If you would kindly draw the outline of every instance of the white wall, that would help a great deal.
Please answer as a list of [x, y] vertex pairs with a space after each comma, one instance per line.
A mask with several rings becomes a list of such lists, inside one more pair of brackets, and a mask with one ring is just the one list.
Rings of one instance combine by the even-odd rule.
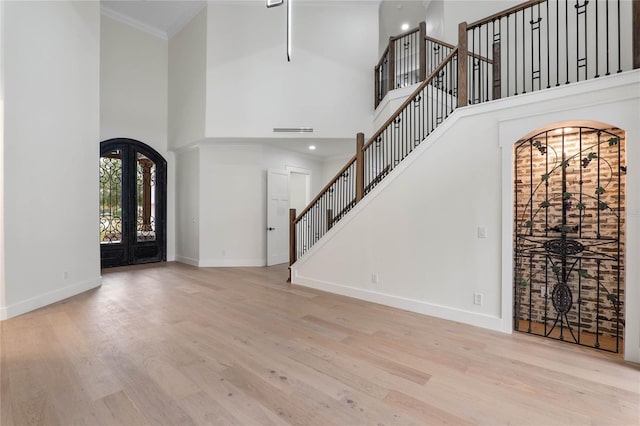
[[454, 45], [458, 44], [458, 24], [462, 22], [472, 23], [473, 22], [522, 3], [520, 0], [458, 0], [454, 1], [440, 0], [432, 0], [427, 9], [427, 34], [433, 37]]
[[301, 212], [307, 205], [311, 198], [307, 196], [307, 175], [300, 173], [293, 172], [289, 174], [290, 178], [290, 208], [296, 209], [297, 212]]
[[264, 266], [266, 262], [266, 217], [267, 207], [266, 188], [267, 168], [285, 170], [286, 165], [311, 170], [311, 191], [314, 196], [324, 184], [318, 177], [322, 175], [321, 162], [308, 156], [249, 141], [236, 141], [229, 143], [219, 143], [213, 142], [200, 145], [200, 239], [199, 266]]
[[353, 154], [344, 156], [340, 156], [323, 159], [322, 165], [322, 169], [321, 188], [312, 195], [312, 199], [316, 196], [320, 189], [330, 182], [355, 154], [355, 142], [354, 144], [354, 150]]
[[285, 7], [266, 9], [263, 3], [245, 3], [240, 5], [208, 3], [207, 62], [207, 95], [206, 136], [215, 138], [234, 137], [273, 137], [273, 127], [313, 127], [317, 138], [352, 138], [358, 131], [371, 134], [373, 95], [373, 65], [377, 62], [378, 18], [377, 4], [371, 3], [339, 3], [305, 4], [293, 3], [293, 54], [291, 62], [287, 62], [285, 52]]
[[[640, 297], [640, 265], [632, 260], [640, 258], [640, 150], [640, 124], [637, 119], [640, 108], [640, 71], [635, 71], [458, 110], [424, 143], [346, 217], [340, 222], [293, 267], [293, 282], [423, 313], [503, 331], [511, 332], [512, 278], [512, 145], [520, 138], [539, 127], [566, 120], [596, 120], [627, 130], [627, 241], [625, 358], [640, 363], [640, 308], [636, 302]], [[488, 239], [477, 239], [478, 226], [487, 226]], [[484, 294], [483, 306], [473, 305], [474, 292]], [[372, 283], [371, 274], [378, 274], [378, 284]]]
[[5, 80], [4, 149], [4, 183], [5, 305], [0, 313], [3, 318], [17, 315], [100, 285], [98, 230], [98, 141], [100, 137], [99, 118], [99, 63], [100, 15], [98, 2], [58, 2], [4, 2], [4, 76]]
[[175, 260], [175, 165], [174, 154], [168, 151], [167, 143], [168, 73], [168, 42], [105, 16], [101, 16], [100, 107], [100, 141], [120, 137], [138, 140], [152, 147], [167, 160], [168, 175], [167, 202], [167, 260]]
[[200, 254], [200, 177], [199, 152], [198, 147], [194, 147], [176, 152], [176, 231], [177, 236], [176, 247], [176, 260], [185, 263], [197, 266]]
[[403, 31], [400, 25], [407, 23], [410, 29], [418, 27], [419, 23], [425, 20], [429, 0], [384, 0], [380, 3], [379, 12], [379, 57], [388, 46], [390, 37], [400, 35]]
[[206, 48], [207, 42], [207, 9], [205, 8], [180, 32], [169, 40], [168, 65], [169, 131], [169, 146], [171, 150], [186, 146], [204, 138], [205, 132], [205, 109], [207, 52]]
[[[426, 22], [426, 32], [428, 36], [444, 41], [444, 0], [432, 0], [429, 4], [427, 8], [425, 24]], [[456, 24], [450, 23], [449, 25], [458, 25]], [[458, 44], [457, 43], [450, 43], [452, 44]]]

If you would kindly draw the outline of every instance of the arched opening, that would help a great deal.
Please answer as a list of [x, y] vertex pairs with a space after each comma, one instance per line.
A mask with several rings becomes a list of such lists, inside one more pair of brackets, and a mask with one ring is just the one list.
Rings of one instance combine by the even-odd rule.
[[166, 160], [155, 150], [142, 142], [124, 138], [116, 138], [101, 142], [99, 168], [100, 166], [100, 251], [102, 268], [144, 263], [166, 261]]
[[624, 309], [625, 273], [625, 177], [626, 173], [625, 132], [620, 129], [593, 123], [560, 123], [553, 126], [535, 131], [515, 143], [513, 156], [514, 178], [514, 330], [520, 331], [618, 353], [622, 352], [625, 322]]

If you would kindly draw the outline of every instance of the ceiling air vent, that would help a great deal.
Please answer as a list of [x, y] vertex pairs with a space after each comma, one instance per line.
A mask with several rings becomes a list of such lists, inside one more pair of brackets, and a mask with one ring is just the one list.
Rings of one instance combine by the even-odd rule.
[[314, 129], [309, 127], [299, 127], [297, 128], [273, 128], [273, 132], [284, 133], [313, 133]]

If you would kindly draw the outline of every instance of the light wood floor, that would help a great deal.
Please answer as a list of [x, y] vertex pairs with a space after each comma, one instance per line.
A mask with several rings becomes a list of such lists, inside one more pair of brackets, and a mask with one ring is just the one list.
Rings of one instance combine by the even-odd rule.
[[1, 323], [1, 425], [43, 424], [126, 425], [164, 424], [169, 425], [215, 424], [230, 425], [313, 424], [318, 425], [507, 424], [549, 425], [586, 424], [640, 424], [640, 366], [625, 363], [618, 357], [578, 346], [522, 334], [506, 335], [285, 284], [285, 267], [198, 269], [177, 263], [104, 271], [104, 286], [54, 305]]

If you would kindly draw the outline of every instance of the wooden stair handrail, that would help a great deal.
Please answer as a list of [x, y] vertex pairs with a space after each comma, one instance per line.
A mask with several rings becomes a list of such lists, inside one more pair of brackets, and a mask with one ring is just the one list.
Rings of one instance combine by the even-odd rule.
[[387, 46], [383, 52], [377, 64], [376, 63], [376, 68], [379, 68], [382, 64], [385, 57], [388, 53], [389, 51], [389, 47]]
[[448, 48], [453, 49], [457, 46], [455, 46], [445, 42], [429, 36], [425, 36], [425, 40], [429, 41], [433, 43], [439, 44]]
[[412, 93], [396, 110], [394, 113], [379, 129], [364, 145], [363, 149], [365, 149], [373, 143], [377, 137], [381, 135], [387, 127], [391, 125], [407, 106], [411, 104], [422, 91], [452, 59], [456, 55], [458, 51], [456, 47], [450, 54], [445, 57], [441, 63]]
[[544, 2], [548, 0], [531, 0], [496, 13], [485, 18], [479, 20], [467, 25], [467, 30], [470, 30], [474, 28], [482, 25], [510, 15], [514, 13], [518, 12], [532, 6], [533, 6]]
[[[388, 165], [373, 179], [372, 179], [370, 183], [364, 187], [364, 193], [367, 194], [371, 187], [378, 183], [388, 174], [390, 169], [390, 165]], [[336, 218], [340, 218], [344, 215], [350, 210], [357, 204], [355, 197], [348, 203], [346, 207], [336, 214], [331, 216], [331, 223], [333, 224]]]
[[297, 224], [302, 218], [313, 206], [328, 190], [340, 177], [356, 160], [356, 155], [354, 155], [340, 171], [336, 175], [318, 194], [296, 218], [293, 224]]
[[397, 40], [409, 35], [410, 35], [419, 31], [420, 29], [419, 27], [415, 27], [415, 28], [410, 29], [400, 34], [395, 36], [392, 36], [388, 39], [391, 41], [397, 41]]

